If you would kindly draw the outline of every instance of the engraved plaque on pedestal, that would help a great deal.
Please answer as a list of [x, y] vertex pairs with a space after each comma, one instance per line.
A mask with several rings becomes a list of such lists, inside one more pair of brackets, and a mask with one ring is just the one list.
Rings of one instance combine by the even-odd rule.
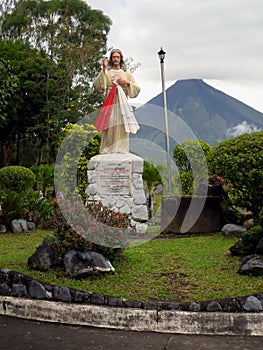
[[131, 161], [105, 161], [98, 163], [97, 176], [97, 191], [99, 195], [131, 195], [131, 188], [132, 184], [131, 177], [132, 165]]

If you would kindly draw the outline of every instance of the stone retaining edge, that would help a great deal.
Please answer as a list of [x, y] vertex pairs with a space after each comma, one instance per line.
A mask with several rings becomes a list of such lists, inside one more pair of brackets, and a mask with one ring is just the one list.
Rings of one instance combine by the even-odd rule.
[[42, 321], [75, 325], [87, 326], [125, 330], [142, 331], [166, 333], [189, 334], [216, 335], [257, 336], [263, 336], [263, 313], [234, 313], [216, 312], [210, 313], [190, 312], [171, 310], [148, 310], [132, 308], [126, 308], [80, 304], [71, 304], [60, 302], [41, 300], [35, 300], [6, 296], [0, 296], [0, 315], [10, 316], [32, 320]]
[[141, 301], [109, 296], [86, 291], [52, 285], [39, 281], [15, 271], [0, 268], [0, 315], [4, 315], [35, 320], [98, 327], [143, 331], [150, 331], [166, 333], [191, 334], [238, 335], [252, 335], [263, 336], [263, 293], [241, 297], [189, 303], [179, 303], [156, 301]]

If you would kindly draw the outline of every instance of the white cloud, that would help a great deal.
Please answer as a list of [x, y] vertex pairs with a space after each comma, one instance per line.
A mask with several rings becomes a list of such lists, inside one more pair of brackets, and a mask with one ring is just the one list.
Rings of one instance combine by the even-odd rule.
[[228, 130], [228, 135], [231, 137], [235, 137], [243, 134], [248, 133], [259, 131], [259, 130], [255, 125], [251, 124], [249, 124], [245, 121], [243, 121], [243, 122], [229, 129]]
[[[246, 99], [242, 101], [263, 112], [263, 103], [262, 98], [255, 101], [255, 96], [259, 96], [263, 91], [263, 67], [262, 63], [263, 41], [263, 2], [259, 0], [184, 0], [172, 2], [167, 2], [159, 0], [115, 0], [114, 3], [103, 0], [86, 0], [92, 8], [101, 10], [110, 17], [113, 23], [109, 37], [108, 46], [121, 48], [125, 56], [132, 56], [136, 62], [142, 63], [134, 75], [142, 88], [141, 98], [137, 99], [145, 102], [161, 92], [159, 59], [157, 53], [162, 45], [167, 54], [165, 61], [165, 69], [167, 85], [179, 79], [192, 78], [201, 78], [221, 82], [226, 88], [231, 81], [231, 90], [237, 81], [238, 91], [243, 85]], [[153, 94], [147, 97], [151, 90]]]

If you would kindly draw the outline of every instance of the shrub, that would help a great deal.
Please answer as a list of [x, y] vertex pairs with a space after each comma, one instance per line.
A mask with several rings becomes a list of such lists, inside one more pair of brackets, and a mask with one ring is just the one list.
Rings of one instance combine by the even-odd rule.
[[[80, 212], [79, 207], [79, 203], [71, 203], [68, 205], [65, 199], [58, 204], [54, 199], [53, 203], [55, 208], [55, 215], [52, 222], [62, 255], [63, 257], [70, 249], [76, 249], [82, 251], [94, 251], [102, 254], [109, 259], [113, 259], [120, 250], [118, 246], [122, 243], [125, 238], [122, 230], [130, 227], [130, 222], [128, 216], [124, 214], [117, 213], [107, 208], [103, 207], [101, 203], [90, 203], [86, 209], [83, 205], [83, 211]], [[63, 214], [65, 212], [63, 206], [69, 207], [71, 211], [68, 215], [69, 222], [75, 218], [77, 223], [74, 226], [68, 223]], [[102, 244], [94, 243], [94, 240], [96, 242], [100, 241]], [[109, 238], [108, 242], [105, 236]], [[105, 233], [107, 230], [107, 236]]]
[[87, 186], [87, 165], [90, 158], [99, 152], [100, 137], [94, 126], [89, 124], [82, 125], [76, 124], [67, 124], [67, 125], [61, 134], [61, 141], [63, 140], [59, 151], [55, 168], [55, 180], [56, 190], [62, 186], [64, 190], [61, 190], [65, 196], [70, 195], [74, 192], [79, 193], [83, 201], [85, 201], [86, 197], [85, 191]]
[[42, 197], [43, 198], [39, 198], [39, 193], [35, 191], [32, 190], [27, 192], [25, 197], [26, 201], [24, 203], [26, 215], [27, 220], [33, 221], [37, 224], [40, 224], [48, 222], [54, 215], [54, 207], [50, 199]]
[[[176, 191], [179, 194], [188, 195], [192, 195], [194, 190], [193, 186], [194, 182], [193, 174], [191, 172], [183, 171], [179, 171], [174, 177], [174, 179]], [[179, 185], [180, 183], [180, 187]]]
[[223, 199], [223, 200], [221, 203], [221, 209], [224, 220], [227, 223], [240, 224], [242, 219], [242, 215], [241, 212], [234, 207], [229, 199]]
[[54, 207], [52, 206], [50, 201], [44, 198], [39, 198], [38, 193], [32, 190], [25, 192], [20, 193], [7, 189], [9, 190], [2, 190], [0, 193], [0, 200], [2, 208], [2, 219], [3, 223], [8, 225], [13, 219], [23, 218], [29, 221], [33, 221], [37, 224], [50, 219], [54, 214]]
[[52, 192], [54, 181], [54, 165], [40, 165], [40, 166], [36, 168], [36, 178], [38, 189], [42, 191], [44, 197], [46, 197], [49, 189], [50, 187]]
[[253, 213], [257, 218], [262, 210], [263, 178], [263, 131], [246, 134], [221, 142], [213, 149], [209, 158], [209, 167], [211, 172], [223, 178], [227, 184], [226, 188], [233, 205], [237, 207]]
[[2, 189], [5, 189], [13, 191], [18, 193], [22, 193], [28, 191], [33, 185], [35, 181], [35, 176], [33, 172], [29, 169], [21, 166], [6, 166], [8, 167], [1, 168], [0, 171], [0, 185]]
[[258, 225], [249, 229], [249, 230], [242, 234], [240, 241], [244, 246], [246, 253], [247, 254], [251, 254], [255, 253], [255, 250], [259, 242], [263, 236], [263, 230], [262, 226]]
[[262, 208], [257, 219], [254, 221], [259, 222], [257, 223], [263, 227], [263, 208]]
[[84, 237], [79, 233], [73, 230], [70, 229], [66, 232], [64, 232], [63, 237], [60, 235], [60, 245], [63, 257], [68, 251], [69, 251], [73, 249], [80, 251], [88, 251], [95, 250], [91, 241], [86, 241]]
[[208, 177], [207, 167], [207, 163], [206, 159], [211, 152], [212, 148], [209, 144], [201, 140], [192, 139], [186, 140], [176, 146], [173, 151], [173, 155], [177, 166], [179, 170], [179, 172], [175, 179], [177, 183], [181, 182], [181, 188], [182, 194], [187, 195], [192, 195], [195, 189], [197, 189], [202, 181]]
[[24, 193], [18, 193], [9, 189], [5, 190], [2, 190], [0, 194], [0, 200], [2, 211], [1, 215], [1, 219], [4, 224], [9, 225], [12, 220], [15, 219], [21, 218], [25, 218], [26, 214], [25, 207], [26, 198]]
[[87, 181], [88, 183], [87, 176], [87, 169], [88, 161], [86, 157], [82, 156], [81, 156], [79, 160], [77, 168], [78, 168], [77, 175], [78, 191], [83, 201], [84, 202], [86, 198], [86, 194], [85, 192], [87, 188]]

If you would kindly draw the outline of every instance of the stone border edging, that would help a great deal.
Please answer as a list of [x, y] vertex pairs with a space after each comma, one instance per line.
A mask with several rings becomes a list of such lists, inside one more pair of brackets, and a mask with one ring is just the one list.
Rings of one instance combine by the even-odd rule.
[[10, 316], [40, 321], [44, 321], [75, 325], [138, 331], [148, 331], [164, 333], [191, 334], [216, 335], [262, 336], [263, 336], [263, 314], [242, 313], [242, 314], [218, 312], [214, 313], [202, 313], [179, 311], [157, 310], [149, 310], [124, 308], [83, 304], [72, 304], [42, 300], [34, 300], [19, 298], [0, 296], [0, 314]]
[[263, 314], [262, 310], [263, 302], [263, 293], [252, 296], [197, 302], [179, 303], [155, 301], [144, 301], [132, 300], [89, 292], [66, 287], [54, 286], [41, 282], [17, 272], [7, 269], [0, 269], [0, 314], [4, 315], [45, 321], [110, 328], [143, 331], [153, 331], [166, 333], [234, 335], [258, 335], [263, 336]]

